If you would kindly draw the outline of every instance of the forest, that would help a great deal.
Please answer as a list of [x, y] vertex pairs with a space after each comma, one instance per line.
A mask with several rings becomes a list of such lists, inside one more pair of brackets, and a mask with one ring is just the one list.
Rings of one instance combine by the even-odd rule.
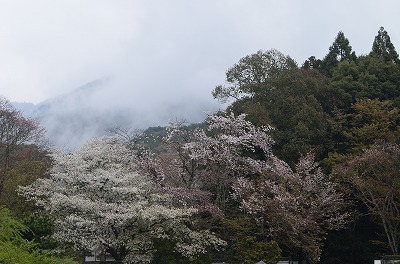
[[310, 57], [300, 65], [290, 57], [275, 49], [261, 50], [240, 59], [226, 71], [226, 83], [216, 86], [210, 96], [227, 105], [226, 109], [208, 114], [203, 123], [189, 125], [183, 120], [175, 120], [165, 127], [151, 127], [143, 131], [112, 128], [112, 135], [93, 138], [77, 151], [69, 152], [54, 149], [45, 137], [45, 130], [38, 121], [26, 117], [5, 98], [0, 99], [0, 263], [83, 263], [84, 257], [93, 253], [108, 254], [119, 263], [211, 263], [216, 262], [253, 264], [261, 260], [269, 264], [275, 264], [281, 259], [290, 259], [305, 263], [349, 263], [362, 264], [391, 255], [399, 255], [400, 227], [400, 59], [387, 31], [381, 26], [372, 42], [371, 52], [357, 56], [343, 32], [338, 33], [324, 58]]

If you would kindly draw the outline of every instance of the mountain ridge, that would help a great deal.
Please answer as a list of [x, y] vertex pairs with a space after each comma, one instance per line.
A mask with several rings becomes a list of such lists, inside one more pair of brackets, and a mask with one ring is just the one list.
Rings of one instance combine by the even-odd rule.
[[[151, 103], [152, 99], [147, 97], [132, 96], [132, 104], [121, 104], [109, 97], [114, 96], [112, 88], [112, 84], [109, 80], [99, 79], [87, 83], [66, 94], [49, 99], [37, 104], [33, 104], [28, 102], [22, 103], [16, 102], [12, 104], [19, 110], [23, 112], [25, 116], [38, 120], [46, 129], [48, 138], [57, 148], [74, 149], [78, 148], [89, 139], [98, 136], [106, 135], [110, 128], [120, 127], [128, 129], [145, 129], [152, 126], [165, 126], [172, 119], [184, 119], [191, 123], [197, 123], [203, 121], [205, 117], [205, 111], [217, 110], [217, 105], [206, 101], [196, 100], [186, 96], [165, 102], [158, 98], [158, 101], [154, 100], [154, 105], [150, 104], [144, 106], [135, 107], [135, 100], [147, 100]], [[161, 100], [162, 103], [157, 102]]]

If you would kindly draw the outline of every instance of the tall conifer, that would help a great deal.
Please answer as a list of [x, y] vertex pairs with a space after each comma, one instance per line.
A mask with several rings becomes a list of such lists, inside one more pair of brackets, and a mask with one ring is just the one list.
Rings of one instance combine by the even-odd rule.
[[384, 27], [380, 27], [378, 34], [375, 38], [372, 47], [372, 51], [370, 52], [370, 56], [380, 58], [387, 62], [391, 62], [399, 64], [400, 63], [399, 56], [393, 44], [390, 39], [390, 37]]

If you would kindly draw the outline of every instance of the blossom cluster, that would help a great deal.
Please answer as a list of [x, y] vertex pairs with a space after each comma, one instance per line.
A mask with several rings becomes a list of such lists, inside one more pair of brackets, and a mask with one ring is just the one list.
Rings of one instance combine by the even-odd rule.
[[[74, 153], [53, 152], [52, 157], [54, 162], [48, 178], [39, 179], [29, 186], [21, 187], [20, 191], [25, 197], [34, 201], [56, 216], [56, 229], [53, 237], [61, 242], [73, 244], [76, 248], [100, 252], [105, 250], [110, 252], [118, 260], [122, 260], [128, 263], [138, 257], [142, 260], [150, 260], [153, 252], [153, 241], [157, 238], [171, 239], [178, 242], [176, 249], [185, 255], [193, 257], [205, 251], [209, 247], [217, 247], [224, 242], [210, 233], [191, 230], [187, 225], [190, 216], [198, 210], [191, 207], [176, 205], [171, 194], [165, 193], [152, 181], [150, 176], [138, 173], [138, 167], [133, 161], [130, 150], [119, 136], [98, 138], [90, 141], [80, 150]], [[183, 236], [194, 238], [184, 240], [179, 237]]]

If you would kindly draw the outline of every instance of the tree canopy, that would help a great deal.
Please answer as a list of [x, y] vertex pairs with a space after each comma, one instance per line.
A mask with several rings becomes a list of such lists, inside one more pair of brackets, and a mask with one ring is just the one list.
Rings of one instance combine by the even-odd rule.
[[21, 187], [21, 192], [29, 199], [33, 199], [36, 203], [55, 215], [56, 217], [54, 238], [61, 242], [74, 245], [76, 248], [99, 252], [109, 252], [118, 261], [130, 262], [150, 263], [154, 252], [154, 242], [158, 239], [166, 239], [174, 241], [176, 250], [190, 259], [195, 258], [209, 247], [223, 246], [224, 242], [218, 239], [211, 233], [206, 230], [195, 231], [190, 229], [188, 218], [197, 210], [181, 206], [176, 206], [170, 196], [160, 191], [148, 176], [139, 174], [130, 152], [124, 145], [119, 137], [105, 137], [95, 139], [89, 142], [76, 153], [67, 153], [55, 152], [51, 155], [54, 161], [49, 178], [43, 178], [39, 179], [29, 186]]
[[356, 57], [355, 52], [353, 52], [348, 40], [341, 30], [336, 37], [332, 45], [330, 46], [328, 54], [324, 58], [321, 63], [321, 67], [323, 71], [326, 75], [331, 76], [332, 74], [332, 70], [341, 62], [348, 62], [355, 61]]

